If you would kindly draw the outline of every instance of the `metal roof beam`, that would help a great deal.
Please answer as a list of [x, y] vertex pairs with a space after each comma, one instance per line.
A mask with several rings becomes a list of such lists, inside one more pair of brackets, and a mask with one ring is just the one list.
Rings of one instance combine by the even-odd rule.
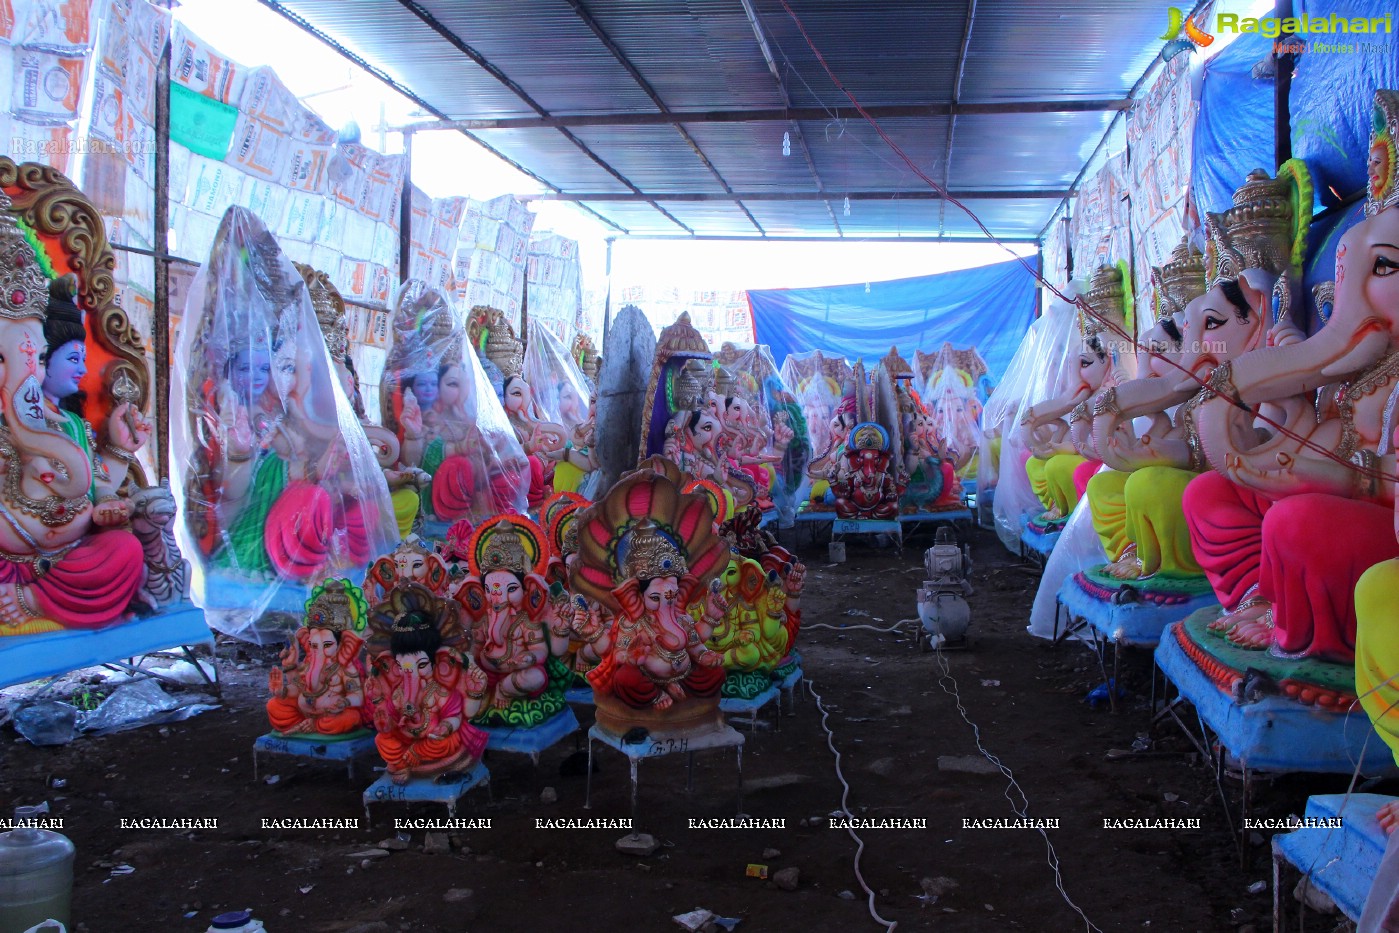
[[[619, 63], [659, 110], [664, 114], [671, 114], [670, 109], [654, 88], [644, 77], [635, 65], [595, 19], [581, 0], [566, 0], [576, 14]], [[732, 188], [680, 122], [674, 122], [674, 128], [726, 192], [732, 193]], [[760, 235], [766, 233], [760, 223], [740, 201], [734, 201]]]
[[[650, 234], [631, 234], [613, 239], [624, 241], [673, 241], [678, 242], [711, 241], [766, 243], [770, 242], [837, 243], [845, 244], [870, 242], [893, 243], [967, 243], [987, 245], [993, 243], [983, 235], [926, 236], [920, 235], [857, 235], [840, 237], [832, 236], [804, 236], [782, 235], [757, 236], [696, 234], [691, 236]], [[1035, 244], [1039, 242], [1035, 237], [1012, 236], [999, 236], [998, 242], [1016, 244]]]
[[[687, 202], [725, 201], [813, 202], [818, 201], [837, 202], [848, 197], [851, 201], [942, 200], [943, 194], [929, 188], [904, 191], [852, 191], [847, 193], [817, 192], [786, 192], [772, 191], [719, 193], [707, 192], [599, 192], [585, 193], [563, 192], [516, 196], [523, 200], [534, 200], [576, 202], [649, 202], [656, 201]], [[999, 200], [1038, 199], [1061, 200], [1072, 195], [1069, 189], [963, 189], [948, 191], [949, 195], [958, 199]]]
[[[786, 83], [779, 70], [751, 0], [740, 0], [754, 33], [755, 39], [770, 71], [776, 82], [783, 104], [791, 105], [792, 99]], [[784, 119], [790, 122], [791, 128], [789, 132], [794, 133], [801, 151], [817, 189], [824, 192], [824, 185], [815, 164], [812, 154], [798, 123], [788, 114]], [[831, 222], [838, 236], [845, 235], [833, 209], [828, 202], [826, 207]]]
[[[578, 128], [608, 126], [647, 126], [681, 124], [815, 121], [828, 122], [831, 118], [831, 109], [819, 107], [795, 107], [784, 109], [694, 110], [668, 110], [661, 112], [627, 112], [537, 117], [485, 117], [423, 122], [406, 127], [414, 131], [558, 128]], [[1025, 101], [1021, 102], [941, 103], [905, 105], [871, 105], [864, 108], [875, 119], [949, 116], [954, 112], [959, 115], [1018, 115], [1044, 113], [1107, 112], [1115, 113], [1129, 109], [1131, 100], [1115, 99]]]
[[[352, 63], [427, 111], [445, 120], [446, 116], [411, 89], [401, 85], [390, 76], [313, 25], [298, 14], [286, 8], [277, 0], [258, 0], [263, 4], [335, 51]], [[471, 133], [467, 127], [447, 127], [433, 123], [425, 125], [436, 128], [457, 130], [478, 145], [518, 171], [547, 187], [557, 189], [555, 185], [513, 160]], [[591, 210], [584, 205], [582, 209], [610, 227], [624, 234], [630, 232], [613, 221]], [[409, 128], [405, 131], [411, 133], [413, 129]]]
[[[519, 85], [441, 22], [428, 10], [415, 0], [399, 0], [400, 4], [451, 45], [508, 89], [542, 118], [550, 119], [553, 115], [537, 102]], [[634, 192], [640, 193], [640, 189], [565, 128], [554, 128], [598, 166]], [[649, 199], [641, 198], [651, 204], [656, 210], [687, 233], [694, 233], [689, 227]]]
[[[962, 39], [958, 55], [950, 116], [947, 131], [943, 167], [942, 187], [946, 189], [950, 183], [951, 167], [958, 110], [968, 51], [972, 34], [977, 0], [968, 0], [968, 6]], [[944, 200], [939, 209], [939, 233], [945, 229], [946, 201]]]

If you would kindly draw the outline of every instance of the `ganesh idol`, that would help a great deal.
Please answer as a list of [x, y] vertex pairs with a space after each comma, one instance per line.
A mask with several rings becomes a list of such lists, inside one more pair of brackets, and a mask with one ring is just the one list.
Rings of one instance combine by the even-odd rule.
[[384, 474], [392, 499], [399, 536], [408, 536], [419, 510], [419, 491], [432, 479], [423, 470], [415, 468], [399, 469], [395, 466], [400, 461], [401, 443], [394, 433], [369, 419], [360, 390], [358, 375], [350, 354], [347, 315], [343, 297], [325, 273], [299, 263], [293, 263], [306, 282], [314, 312], [319, 323], [334, 370], [370, 444], [376, 460]]
[[1101, 463], [1092, 444], [1089, 404], [1096, 392], [1124, 377], [1119, 362], [1125, 318], [1126, 285], [1121, 271], [1115, 266], [1105, 265], [1096, 270], [1085, 299], [1087, 310], [1080, 309], [1078, 319], [1080, 340], [1076, 352], [1070, 356], [1066, 392], [1035, 404], [1025, 411], [1021, 424], [1031, 456], [1025, 465], [1033, 487], [1046, 512], [1030, 523], [1031, 531], [1051, 532], [1070, 515]]
[[535, 397], [534, 390], [524, 374], [525, 348], [501, 310], [479, 305], [473, 309], [467, 332], [472, 344], [501, 375], [499, 394], [510, 425], [528, 458], [529, 470], [528, 507], [535, 512], [552, 490], [553, 459], [565, 448], [568, 432], [562, 425], [547, 420]]
[[[466, 348], [465, 332], [447, 297], [417, 280], [408, 280], [395, 297], [391, 328], [393, 337], [384, 372], [381, 399], [383, 425], [401, 444], [397, 471], [421, 471], [427, 482], [416, 499], [426, 536], [440, 541], [455, 522], [467, 520], [472, 528], [496, 514], [526, 512], [531, 468], [476, 355]], [[397, 493], [395, 512], [403, 513], [415, 506], [407, 490]]]
[[430, 779], [470, 770], [482, 758], [488, 735], [470, 722], [483, 708], [488, 676], [472, 660], [470, 628], [460, 605], [415, 583], [402, 583], [370, 611], [366, 647], [368, 674], [364, 688], [375, 732], [376, 747], [394, 784], [406, 784], [417, 777]]
[[[1399, 553], [1392, 532], [1392, 487], [1382, 479], [1395, 474], [1391, 416], [1399, 378], [1399, 298], [1394, 271], [1399, 269], [1399, 187], [1395, 183], [1395, 134], [1399, 127], [1399, 91], [1377, 91], [1364, 220], [1345, 233], [1337, 246], [1334, 309], [1317, 334], [1290, 345], [1264, 348], [1241, 356], [1215, 372], [1210, 384], [1216, 395], [1197, 411], [1202, 447], [1215, 473], [1201, 475], [1187, 490], [1185, 504], [1197, 556], [1230, 617], [1226, 635], [1242, 647], [1271, 648], [1277, 654], [1349, 663], [1354, 656], [1356, 631], [1355, 584], [1366, 569]], [[1269, 401], [1280, 410], [1272, 422], [1286, 427], [1258, 429], [1244, 412]]]
[[314, 589], [306, 607], [302, 623], [268, 676], [271, 696], [266, 705], [273, 732], [285, 736], [344, 737], [362, 731], [369, 721], [364, 699], [362, 652], [368, 607], [361, 592], [346, 580], [329, 580]]
[[[383, 472], [335, 373], [303, 280], [259, 218], [237, 206], [224, 215], [209, 258], [192, 287], [177, 357], [189, 363], [175, 370], [171, 392], [185, 404], [186, 416], [175, 419], [175, 472], [186, 497], [185, 529], [207, 569], [203, 577], [206, 608], [259, 611], [272, 603], [285, 583], [304, 587], [311, 579], [342, 570], [361, 570], [398, 538]], [[250, 600], [246, 586], [256, 587], [260, 595]]]
[[594, 494], [601, 478], [596, 450], [596, 382], [585, 375], [557, 337], [545, 326], [533, 318], [528, 321], [521, 392], [528, 391], [538, 423], [549, 426], [538, 429], [539, 436], [549, 442], [537, 445], [539, 455], [545, 462], [546, 472], [552, 472], [551, 491], [556, 492], [575, 492], [586, 496]]
[[[722, 726], [717, 700], [724, 680], [723, 657], [704, 645], [729, 608], [716, 579], [730, 560], [727, 547], [714, 531], [714, 514], [706, 495], [682, 493], [679, 471], [662, 459], [659, 470], [647, 467], [627, 475], [580, 518], [578, 562], [570, 578], [571, 591], [606, 607], [614, 617], [610, 649], [588, 678], [594, 689], [599, 727], [620, 735], [639, 725], [656, 737], [703, 732]], [[689, 613], [696, 604], [706, 606], [698, 622]]]
[[456, 589], [456, 597], [473, 621], [473, 657], [486, 676], [486, 706], [477, 720], [480, 724], [525, 727], [538, 726], [565, 708], [563, 692], [572, 676], [564, 659], [569, 645], [566, 621], [559, 621], [556, 607], [550, 600], [550, 585], [545, 578], [550, 556], [545, 532], [526, 516], [503, 515], [490, 520], [476, 529], [468, 549], [468, 576]]
[[[64, 177], [50, 169], [0, 160], [0, 177], [15, 199], [0, 193], [0, 401], [0, 455], [3, 484], [0, 499], [0, 635], [33, 634], [60, 629], [94, 629], [124, 621], [147, 576], [141, 543], [125, 526], [133, 506], [117, 490], [127, 478], [140, 479], [136, 454], [152, 430], [136, 402], [144, 395], [145, 363], [139, 343], [120, 357], [105, 324], [110, 315], [130, 327], [112, 298], [111, 257], [97, 213]], [[90, 240], [74, 242], [60, 237], [70, 222], [97, 231]], [[84, 323], [84, 309], [102, 321], [101, 340], [91, 340]], [[89, 350], [102, 354], [103, 372], [89, 374]], [[71, 267], [80, 277], [65, 277]]]

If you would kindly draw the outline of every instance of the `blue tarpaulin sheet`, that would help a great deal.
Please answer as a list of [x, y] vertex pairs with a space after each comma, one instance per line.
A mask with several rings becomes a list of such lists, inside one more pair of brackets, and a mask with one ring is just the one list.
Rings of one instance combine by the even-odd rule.
[[1226, 211], [1232, 204], [1232, 195], [1253, 168], [1262, 168], [1272, 174], [1275, 167], [1275, 84], [1271, 78], [1255, 79], [1251, 73], [1254, 66], [1271, 55], [1273, 41], [1255, 33], [1243, 35], [1205, 65], [1193, 141], [1191, 193], [1198, 214]]
[[1019, 261], [1011, 261], [977, 268], [890, 281], [815, 288], [748, 291], [757, 342], [768, 345], [779, 367], [787, 355], [815, 350], [833, 351], [853, 360], [860, 357], [871, 369], [894, 345], [910, 362], [916, 349], [935, 353], [946, 341], [958, 348], [975, 347], [986, 362], [993, 382], [999, 381], [1034, 317], [1037, 304], [1037, 282]]
[[[1307, 46], [1308, 51], [1298, 57], [1290, 94], [1292, 155], [1307, 162], [1323, 205], [1329, 206], [1364, 188], [1375, 89], [1399, 87], [1399, 35], [1379, 33], [1312, 33], [1292, 39]], [[1306, 0], [1296, 12], [1324, 18], [1337, 12], [1347, 19], [1382, 17], [1399, 12], [1392, 0], [1349, 0], [1342, 6], [1316, 0]], [[1399, 28], [1399, 17], [1392, 17], [1391, 25]]]

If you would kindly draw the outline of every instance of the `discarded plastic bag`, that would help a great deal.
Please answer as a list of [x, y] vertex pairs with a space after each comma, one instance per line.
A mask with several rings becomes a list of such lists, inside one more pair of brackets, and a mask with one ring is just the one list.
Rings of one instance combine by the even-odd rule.
[[94, 711], [83, 716], [80, 725], [80, 731], [103, 735], [147, 725], [180, 721], [209, 710], [218, 708], [219, 704], [210, 697], [202, 695], [175, 697], [165, 693], [155, 680], [144, 680], [119, 687]]
[[70, 743], [77, 734], [80, 711], [70, 704], [51, 700], [38, 702], [19, 708], [14, 715], [14, 725], [19, 734], [36, 746], [53, 746]]

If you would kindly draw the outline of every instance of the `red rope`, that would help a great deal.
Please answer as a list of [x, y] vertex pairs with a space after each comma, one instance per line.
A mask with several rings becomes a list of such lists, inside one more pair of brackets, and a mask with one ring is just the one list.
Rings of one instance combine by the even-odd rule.
[[[917, 177], [966, 214], [990, 241], [1006, 250], [1040, 284], [1061, 300], [1073, 305], [1082, 313], [1098, 321], [1108, 330], [1132, 345], [1139, 352], [1144, 351], [1154, 358], [1164, 361], [1205, 388], [1206, 382], [1174, 361], [1138, 343], [1133, 335], [1127, 333], [1124, 328], [1094, 311], [1082, 297], [1070, 298], [1050, 282], [1023, 257], [1019, 255], [993, 233], [974, 212], [924, 172], [883, 129], [839, 79], [811, 38], [804, 25], [786, 0], [779, 0], [813, 54], [837, 89], [848, 99], [855, 110]], [[1225, 398], [1229, 402], [1303, 447], [1372, 479], [1399, 482], [1399, 476], [1362, 467], [1252, 409], [1238, 400]]]

